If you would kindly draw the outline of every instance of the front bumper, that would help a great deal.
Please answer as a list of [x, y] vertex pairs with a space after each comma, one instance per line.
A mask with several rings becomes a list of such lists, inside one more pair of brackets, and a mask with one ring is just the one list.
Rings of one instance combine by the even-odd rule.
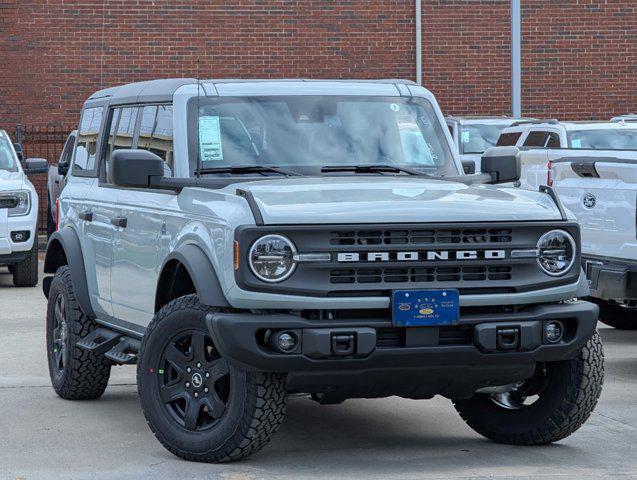
[[[558, 361], [574, 358], [595, 331], [599, 307], [588, 302], [577, 301], [568, 303], [537, 305], [520, 312], [495, 314], [487, 313], [461, 315], [460, 325], [449, 331], [432, 327], [409, 329], [395, 329], [389, 319], [309, 320], [289, 314], [259, 315], [255, 314], [209, 313], [206, 318], [207, 325], [220, 351], [235, 367], [250, 371], [287, 372], [290, 390], [327, 394], [337, 399], [353, 397], [376, 397], [394, 395], [415, 398], [426, 398], [438, 394], [453, 398], [466, 398], [482, 387], [504, 385], [530, 377], [533, 373], [536, 362]], [[294, 330], [302, 341], [297, 353], [288, 354], [277, 353], [263, 345], [264, 331]], [[547, 344], [542, 336], [544, 321], [562, 320], [567, 327], [567, 333], [562, 341], [556, 344]], [[518, 329], [519, 338], [518, 348], [503, 350], [496, 347], [495, 336], [502, 329]], [[331, 343], [335, 335], [353, 335], [355, 345], [350, 355], [335, 355]]]
[[582, 256], [582, 264], [587, 277], [590, 289], [590, 296], [596, 298], [608, 300], [637, 300], [637, 261], [625, 259], [593, 256]]
[[[37, 213], [33, 211], [32, 205], [32, 211], [29, 215], [18, 217], [8, 217], [4, 211], [4, 219], [0, 215], [0, 220], [5, 223], [0, 230], [4, 234], [0, 236], [0, 264], [9, 263], [17, 263], [9, 259], [14, 256], [20, 257], [20, 253], [26, 254], [33, 246], [36, 233]], [[30, 236], [27, 241], [21, 242], [14, 242], [11, 238], [11, 232], [28, 231]]]

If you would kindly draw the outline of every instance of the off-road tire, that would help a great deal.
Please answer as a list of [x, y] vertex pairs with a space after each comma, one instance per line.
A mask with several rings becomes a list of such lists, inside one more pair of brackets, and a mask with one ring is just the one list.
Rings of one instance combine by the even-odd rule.
[[553, 370], [544, 394], [534, 404], [519, 410], [507, 410], [493, 402], [487, 394], [476, 394], [471, 399], [454, 402], [454, 406], [468, 426], [481, 435], [498, 443], [517, 445], [544, 445], [564, 439], [577, 430], [589, 417], [596, 405], [602, 389], [604, 372], [603, 361], [603, 349], [600, 337], [596, 332], [583, 348], [575, 359], [548, 364]]
[[148, 328], [142, 342], [137, 368], [138, 388], [141, 406], [149, 427], [165, 448], [175, 455], [189, 461], [208, 462], [227, 462], [237, 460], [256, 452], [265, 446], [282, 423], [285, 414], [287, 397], [285, 385], [285, 373], [241, 372], [229, 365], [230, 393], [226, 408], [216, 423], [206, 430], [198, 431], [188, 430], [171, 417], [161, 399], [160, 390], [160, 380], [156, 367], [165, 348], [175, 336], [186, 330], [194, 330], [208, 333], [204, 318], [210, 309], [200, 304], [197, 295], [188, 295], [170, 302], [157, 313]]
[[637, 330], [637, 308], [628, 308], [605, 301], [596, 301], [600, 308], [600, 314], [599, 319], [602, 323], [620, 330]]
[[[76, 299], [69, 267], [63, 266], [58, 269], [51, 284], [48, 300], [46, 334], [49, 371], [53, 388], [60, 397], [71, 400], [96, 399], [103, 394], [107, 386], [110, 375], [111, 366], [103, 355], [97, 355], [76, 346], [76, 342], [90, 333], [97, 327], [96, 323], [82, 311]], [[64, 359], [64, 367], [60, 372], [55, 365], [55, 355], [53, 342], [55, 323], [55, 302], [61, 294], [65, 303], [65, 321], [66, 351], [63, 355]]]
[[38, 284], [38, 256], [39, 250], [37, 232], [36, 232], [32, 248], [29, 251], [26, 258], [22, 261], [14, 265], [12, 270], [13, 278], [13, 282], [16, 287], [32, 287]]

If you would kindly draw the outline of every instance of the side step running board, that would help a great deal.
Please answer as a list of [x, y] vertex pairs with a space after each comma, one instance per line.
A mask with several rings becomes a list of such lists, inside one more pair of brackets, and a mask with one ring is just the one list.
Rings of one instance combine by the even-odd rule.
[[103, 354], [118, 344], [122, 336], [121, 334], [104, 328], [98, 328], [77, 342], [78, 347], [91, 352], [97, 355]]
[[142, 343], [138, 340], [127, 337], [121, 339], [121, 341], [110, 350], [105, 353], [105, 357], [115, 363], [121, 365], [136, 364], [139, 351]]
[[77, 342], [77, 346], [82, 349], [93, 353], [96, 355], [102, 355], [113, 363], [121, 365], [135, 364], [141, 345], [141, 341], [126, 336], [120, 333], [104, 328], [99, 327], [88, 335]]

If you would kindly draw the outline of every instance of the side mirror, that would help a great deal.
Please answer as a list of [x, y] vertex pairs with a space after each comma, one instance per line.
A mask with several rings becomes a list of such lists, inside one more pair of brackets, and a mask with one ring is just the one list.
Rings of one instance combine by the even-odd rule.
[[14, 148], [17, 156], [21, 163], [22, 162], [24, 161], [24, 154], [22, 146], [20, 143], [14, 143]]
[[24, 170], [26, 174], [30, 174], [47, 173], [48, 171], [48, 163], [46, 159], [40, 158], [30, 158], [26, 160], [26, 167]]
[[66, 176], [69, 170], [69, 164], [65, 162], [66, 163], [58, 163], [57, 168], [58, 174], [62, 176]]
[[482, 172], [490, 175], [492, 179], [490, 183], [494, 184], [515, 182], [519, 181], [521, 174], [521, 156], [518, 147], [490, 147], [483, 155], [481, 161], [481, 168]]
[[121, 149], [115, 151], [111, 154], [110, 169], [110, 177], [115, 185], [121, 187], [148, 188], [153, 177], [164, 177], [164, 161], [156, 155], [146, 150]]
[[475, 174], [475, 162], [472, 160], [463, 160], [462, 163], [463, 170], [465, 174]]

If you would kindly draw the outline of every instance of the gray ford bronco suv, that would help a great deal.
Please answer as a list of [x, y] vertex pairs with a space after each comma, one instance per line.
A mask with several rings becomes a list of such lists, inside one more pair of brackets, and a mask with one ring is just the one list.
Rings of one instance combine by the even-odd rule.
[[94, 399], [104, 394], [112, 365], [136, 363], [140, 404], [150, 427], [164, 447], [184, 459], [215, 462], [239, 459], [262, 448], [283, 421], [288, 393], [308, 394], [320, 404], [337, 403], [349, 398], [402, 397], [425, 400], [439, 394], [449, 398], [470, 428], [499, 443], [534, 445], [558, 441], [578, 429], [591, 413], [600, 395], [603, 376], [603, 350], [596, 328], [598, 306], [575, 299], [589, 292], [580, 267], [580, 230], [572, 215], [563, 209], [550, 187], [532, 191], [493, 186], [519, 178], [519, 158], [505, 149], [482, 159], [482, 175], [464, 175], [443, 116], [431, 92], [408, 81], [274, 81], [173, 79], [132, 84], [96, 92], [84, 104], [67, 183], [59, 198], [58, 227], [48, 242], [43, 287], [48, 300], [46, 344], [53, 389], [64, 399]]

